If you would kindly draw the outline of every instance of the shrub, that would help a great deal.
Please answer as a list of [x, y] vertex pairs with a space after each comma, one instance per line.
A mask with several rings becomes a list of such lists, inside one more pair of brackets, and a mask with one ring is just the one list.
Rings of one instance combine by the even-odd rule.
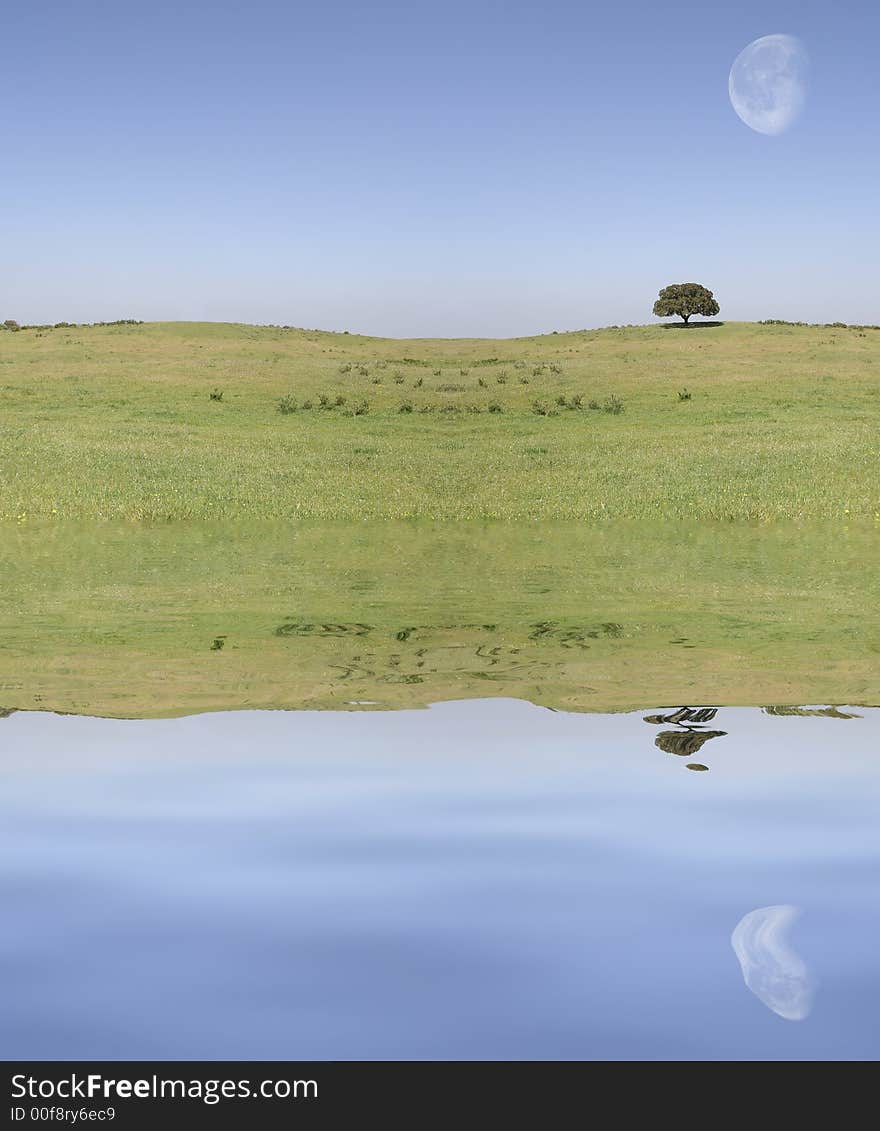
[[692, 394], [685, 388], [680, 390], [678, 394], [678, 399], [680, 402], [687, 401], [691, 400]]
[[377, 375], [372, 378], [372, 384], [377, 385], [381, 385], [382, 381], [381, 377]]
[[405, 380], [403, 374], [396, 370], [393, 376], [395, 384], [403, 384]]
[[221, 402], [223, 398], [223, 391], [215, 387], [209, 394], [209, 400], [217, 402]]
[[352, 365], [349, 363], [345, 363], [339, 366], [338, 372], [343, 375], [350, 373], [352, 369]]
[[538, 415], [546, 416], [548, 411], [546, 406], [541, 400], [534, 400], [532, 403], [532, 412]]
[[323, 409], [327, 409], [332, 408], [330, 397], [327, 394], [323, 393], [319, 395], [318, 400], [319, 408]]
[[624, 407], [623, 403], [617, 396], [612, 394], [602, 405], [602, 410], [607, 413], [618, 415], [624, 411]]
[[520, 384], [526, 385], [529, 384], [529, 378], [525, 376], [521, 376], [519, 380]]
[[414, 388], [419, 388], [423, 386], [423, 377], [420, 376], [414, 383]]
[[413, 412], [413, 407], [412, 403], [408, 401], [403, 401], [400, 405], [398, 409], [398, 413], [404, 414]]
[[313, 406], [312, 400], [308, 399], [303, 402], [302, 406], [301, 406], [303, 410], [312, 410]]
[[502, 405], [496, 401], [492, 401], [488, 406], [488, 411], [491, 413], [502, 413], [503, 409]]
[[344, 395], [338, 394], [335, 399], [335, 405], [340, 407], [346, 404], [346, 399]]
[[[295, 413], [297, 410], [297, 402], [292, 396], [288, 395], [281, 398], [277, 403], [276, 408], [278, 412], [284, 415]], [[307, 401], [302, 408], [310, 407], [310, 405]]]
[[369, 372], [368, 368], [363, 365], [359, 365], [357, 370], [359, 375], [364, 376], [368, 376]]
[[353, 412], [355, 416], [367, 414], [369, 411], [369, 403], [366, 399], [362, 399], [353, 406]]

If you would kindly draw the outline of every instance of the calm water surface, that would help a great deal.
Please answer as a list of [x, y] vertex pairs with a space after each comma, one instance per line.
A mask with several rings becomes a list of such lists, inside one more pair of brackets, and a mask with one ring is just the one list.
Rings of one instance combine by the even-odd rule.
[[157, 721], [119, 721], [20, 712], [0, 720], [3, 775], [0, 869], [2, 895], [0, 1056], [12, 1058], [874, 1058], [880, 1054], [880, 709], [853, 709], [858, 717], [796, 716], [725, 707], [709, 717], [675, 717], [675, 707], [627, 715], [563, 714], [510, 700], [446, 703], [424, 711], [242, 712]]

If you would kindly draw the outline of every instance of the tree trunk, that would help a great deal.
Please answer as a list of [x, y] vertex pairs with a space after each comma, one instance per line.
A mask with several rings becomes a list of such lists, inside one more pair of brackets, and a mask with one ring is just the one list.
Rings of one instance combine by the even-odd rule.
[[686, 315], [682, 315], [684, 322], [685, 325], [687, 325], [689, 321], [689, 317], [692, 315], [688, 314]]

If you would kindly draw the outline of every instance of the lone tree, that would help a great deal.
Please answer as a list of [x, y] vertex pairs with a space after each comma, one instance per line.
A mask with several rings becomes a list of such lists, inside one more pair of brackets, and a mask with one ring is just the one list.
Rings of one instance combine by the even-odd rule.
[[653, 314], [658, 317], [681, 316], [687, 325], [690, 317], [695, 314], [710, 317], [717, 315], [720, 308], [711, 291], [698, 283], [681, 283], [667, 286], [659, 292], [659, 296], [653, 307]]

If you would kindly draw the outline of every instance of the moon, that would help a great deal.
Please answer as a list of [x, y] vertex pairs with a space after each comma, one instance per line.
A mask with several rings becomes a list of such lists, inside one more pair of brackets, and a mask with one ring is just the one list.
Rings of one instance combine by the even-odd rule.
[[746, 986], [773, 1012], [789, 1021], [803, 1020], [810, 1013], [815, 985], [809, 970], [798, 954], [788, 944], [786, 936], [793, 921], [798, 917], [800, 909], [792, 905], [778, 905], [755, 909], [744, 916], [736, 926], [731, 937], [731, 944], [739, 962]]
[[729, 75], [729, 97], [734, 109], [742, 121], [752, 129], [766, 135], [779, 135], [788, 129], [798, 117], [805, 101], [808, 58], [806, 51], [800, 40], [793, 36], [784, 34], [775, 34], [755, 39], [735, 59]]

